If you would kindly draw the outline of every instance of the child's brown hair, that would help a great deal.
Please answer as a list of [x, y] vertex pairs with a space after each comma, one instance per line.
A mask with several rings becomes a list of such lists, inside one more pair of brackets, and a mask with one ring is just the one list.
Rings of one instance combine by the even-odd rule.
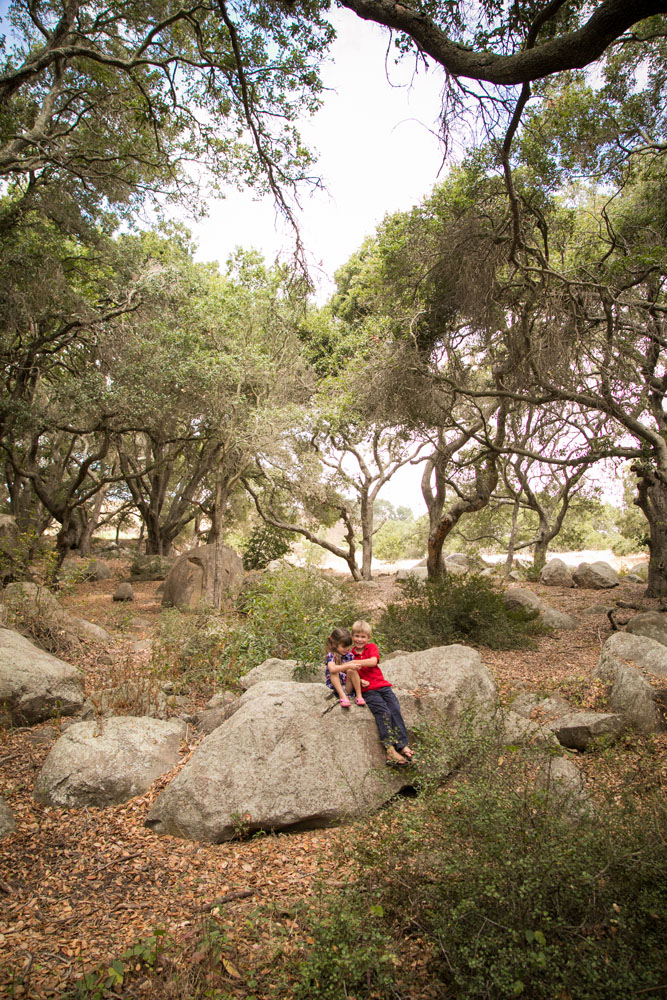
[[326, 641], [325, 650], [328, 653], [336, 653], [340, 645], [347, 647], [352, 647], [353, 643], [353, 639], [351, 633], [348, 629], [338, 627], [333, 629]]

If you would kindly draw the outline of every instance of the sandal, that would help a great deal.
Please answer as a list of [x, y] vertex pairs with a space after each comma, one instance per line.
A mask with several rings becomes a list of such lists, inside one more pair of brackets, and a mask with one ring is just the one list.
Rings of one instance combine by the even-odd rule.
[[355, 700], [356, 705], [361, 706], [366, 706], [367, 704], [363, 697], [356, 697]]
[[351, 704], [350, 700], [346, 697], [342, 697], [338, 700], [340, 701], [340, 706], [343, 708], [348, 708], [352, 705]]
[[400, 768], [405, 767], [409, 765], [409, 761], [404, 759], [405, 760], [386, 759], [384, 764], [388, 767]]

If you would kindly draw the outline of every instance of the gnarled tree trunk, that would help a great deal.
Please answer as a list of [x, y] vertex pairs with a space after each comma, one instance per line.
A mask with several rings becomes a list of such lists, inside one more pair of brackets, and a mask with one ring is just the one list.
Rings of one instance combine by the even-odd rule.
[[637, 497], [634, 502], [642, 510], [649, 524], [649, 556], [648, 585], [645, 594], [649, 597], [667, 597], [667, 472], [638, 463], [631, 468], [639, 477]]

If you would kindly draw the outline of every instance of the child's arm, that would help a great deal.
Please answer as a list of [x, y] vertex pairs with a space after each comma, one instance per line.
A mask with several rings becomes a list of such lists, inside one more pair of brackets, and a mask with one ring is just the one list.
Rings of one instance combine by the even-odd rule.
[[346, 672], [348, 668], [349, 670], [348, 664], [342, 663], [336, 663], [335, 661], [331, 661], [326, 664], [329, 670], [329, 674], [338, 674], [342, 672]]
[[[352, 669], [356, 669], [364, 667], [370, 667], [378, 665], [378, 657], [370, 657], [365, 659], [356, 659], [353, 661], [353, 665]], [[349, 665], [347, 669], [350, 669]]]

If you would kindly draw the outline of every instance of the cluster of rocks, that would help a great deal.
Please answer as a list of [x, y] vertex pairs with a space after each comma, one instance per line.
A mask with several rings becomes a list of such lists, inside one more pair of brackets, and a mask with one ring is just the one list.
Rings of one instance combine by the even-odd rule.
[[[126, 680], [86, 701], [83, 692], [83, 675], [77, 668], [7, 628], [0, 628], [0, 707], [6, 724], [31, 725], [48, 719], [79, 715], [84, 720], [70, 724], [58, 737], [36, 781], [35, 798], [42, 803], [73, 808], [111, 805], [146, 792], [157, 778], [176, 770], [189, 723], [206, 735], [183, 768], [168, 781], [145, 821], [155, 833], [216, 842], [232, 838], [240, 830], [279, 830], [328, 825], [368, 813], [414, 781], [413, 769], [386, 769], [373, 718], [367, 708], [342, 709], [318, 676], [303, 677], [294, 661], [269, 659], [243, 677], [241, 697], [222, 691], [197, 715], [168, 720], [165, 692], [128, 689], [139, 681]], [[626, 632], [613, 634], [604, 645], [595, 673], [606, 691], [608, 712], [580, 712], [561, 699], [520, 697], [501, 716], [506, 741], [528, 741], [547, 750], [538, 780], [563, 791], [582, 809], [587, 802], [579, 770], [571, 760], [552, 755], [561, 747], [583, 751], [601, 739], [613, 740], [626, 729], [649, 733], [667, 729], [667, 627], [659, 614], [636, 615]], [[474, 709], [476, 724], [483, 727], [499, 719], [497, 688], [476, 651], [456, 644], [416, 653], [394, 653], [386, 672], [394, 684], [410, 731], [428, 722], [455, 731], [462, 717]], [[212, 597], [212, 547], [202, 547], [175, 560], [167, 578], [163, 603], [189, 607]], [[50, 593], [33, 584], [11, 585], [3, 593], [3, 602], [34, 600], [40, 611], [70, 628], [98, 627], [67, 615]], [[515, 586], [505, 592], [508, 605], [534, 607], [543, 622], [555, 628], [576, 628], [577, 620], [545, 606], [532, 592]], [[232, 553], [225, 566], [224, 586], [237, 590], [244, 575], [239, 557]], [[140, 707], [143, 714], [114, 714], [123, 683], [128, 687], [125, 704]], [[0, 836], [12, 832], [14, 822], [10, 809], [0, 799]]]
[[[222, 692], [194, 720], [208, 733], [185, 766], [171, 779], [154, 803], [145, 823], [156, 833], [216, 842], [232, 838], [242, 828], [280, 830], [327, 825], [365, 814], [413, 782], [412, 769], [386, 770], [373, 719], [367, 709], [342, 710], [323, 683], [295, 678], [296, 662], [270, 659], [245, 676], [241, 698]], [[42, 803], [72, 807], [111, 805], [147, 791], [156, 778], [176, 768], [186, 724], [182, 719], [118, 716], [71, 724], [56, 742], [36, 782], [35, 796]], [[612, 740], [629, 728], [645, 733], [666, 729], [667, 682], [666, 644], [647, 636], [617, 633], [605, 642], [596, 672], [607, 693], [609, 712], [578, 712], [561, 699], [518, 698], [503, 716], [506, 741], [526, 740], [550, 748], [565, 747], [582, 751], [601, 738]], [[476, 724], [485, 727], [497, 714], [497, 691], [476, 650], [454, 645], [394, 656], [387, 671], [394, 684], [409, 729], [432, 722], [453, 730], [474, 705]], [[50, 714], [81, 711], [84, 703], [80, 671], [32, 647], [35, 672], [16, 671], [16, 651], [27, 654], [28, 640], [0, 630], [0, 700], [23, 721], [49, 718]], [[545, 758], [541, 779], [565, 791], [580, 808], [586, 802], [579, 771], [573, 761]], [[0, 809], [0, 823], [9, 832], [6, 813]]]
[[509, 609], [522, 607], [537, 612], [538, 620], [548, 627], [554, 629], [576, 629], [579, 624], [578, 620], [573, 616], [545, 605], [541, 599], [530, 590], [519, 587], [511, 587], [504, 592], [504, 603]]
[[[592, 563], [582, 562], [575, 569], [571, 569], [562, 559], [554, 558], [545, 564], [540, 574], [540, 583], [547, 586], [601, 590], [615, 587], [619, 585], [620, 579], [617, 573], [610, 564], [605, 561], [597, 561]], [[633, 573], [627, 575], [624, 579], [634, 582], [645, 582], [647, 578], [648, 563], [643, 563], [634, 568]]]

